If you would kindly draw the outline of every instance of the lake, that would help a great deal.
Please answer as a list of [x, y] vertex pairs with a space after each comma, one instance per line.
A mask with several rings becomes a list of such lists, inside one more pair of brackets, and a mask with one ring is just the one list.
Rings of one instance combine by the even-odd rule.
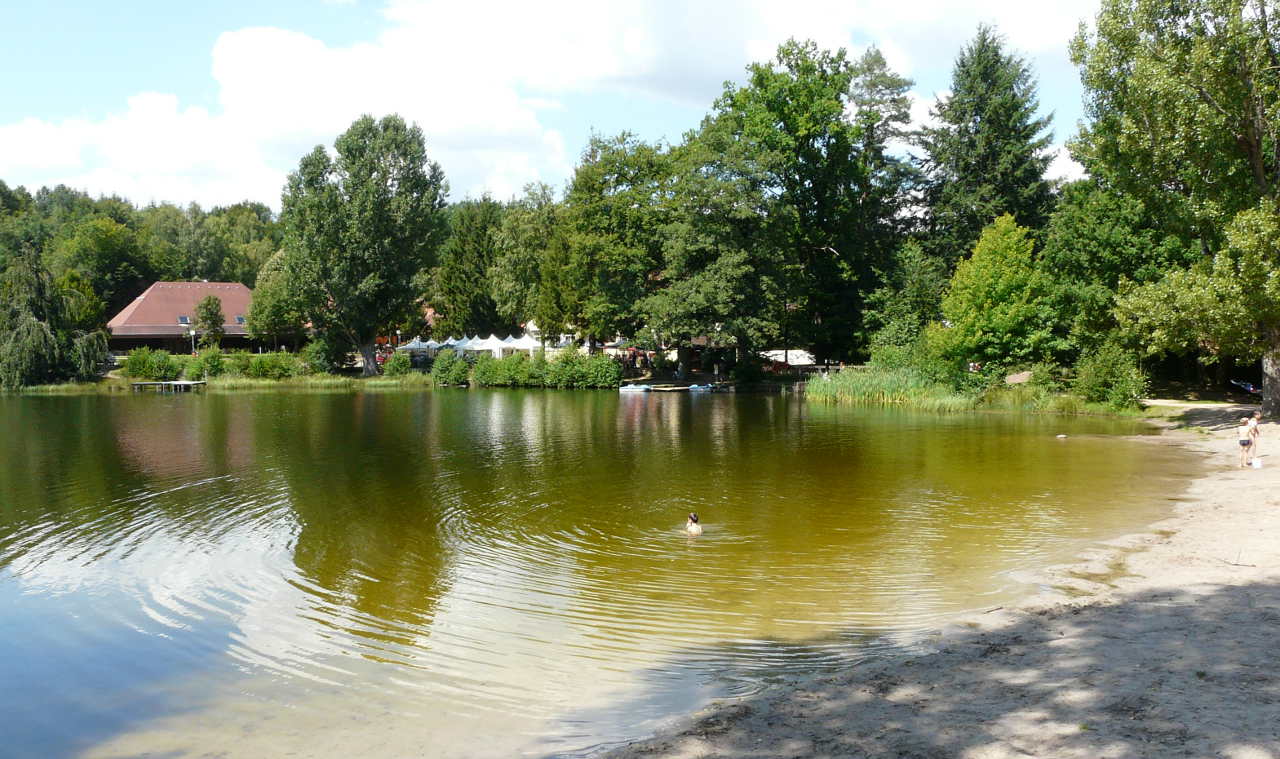
[[[775, 679], [848, 664], [914, 641], [959, 613], [996, 606], [1027, 592], [1017, 574], [1068, 558], [1089, 541], [1129, 532], [1163, 514], [1202, 464], [1175, 448], [1124, 437], [1150, 431], [1137, 422], [1013, 414], [931, 414], [825, 406], [788, 395], [455, 390], [429, 392], [0, 397], [0, 725], [8, 757], [224, 756], [579, 756], [643, 734], [716, 698], [754, 693]], [[682, 532], [687, 512], [700, 513], [706, 533], [695, 539]]]

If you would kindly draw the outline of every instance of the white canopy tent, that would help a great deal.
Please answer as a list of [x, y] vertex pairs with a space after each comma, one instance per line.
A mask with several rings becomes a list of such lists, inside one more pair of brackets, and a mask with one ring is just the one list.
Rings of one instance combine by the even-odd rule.
[[429, 343], [424, 343], [419, 337], [415, 336], [413, 340], [403, 343], [395, 349], [399, 351], [418, 352], [423, 352], [428, 351], [431, 347]]
[[511, 342], [506, 345], [506, 348], [512, 351], [523, 351], [532, 353], [543, 348], [540, 341], [526, 333], [518, 338], [514, 338]]
[[486, 352], [497, 358], [501, 357], [504, 345], [502, 340], [492, 334], [487, 338], [481, 338], [477, 337], [468, 344], [465, 349], [470, 352], [484, 353]]
[[816, 365], [816, 361], [814, 357], [810, 352], [798, 349], [778, 349], [762, 351], [762, 355], [768, 360], [780, 363], [784, 363], [790, 366], [812, 366]]
[[[540, 341], [526, 332], [519, 337], [511, 336], [500, 338], [493, 334], [486, 338], [477, 337], [458, 339], [451, 336], [443, 342], [429, 341], [421, 344], [433, 350], [449, 347], [458, 352], [489, 353], [498, 359], [519, 352], [525, 352], [531, 355], [544, 347]], [[564, 345], [552, 345], [545, 346], [548, 353], [553, 353]]]

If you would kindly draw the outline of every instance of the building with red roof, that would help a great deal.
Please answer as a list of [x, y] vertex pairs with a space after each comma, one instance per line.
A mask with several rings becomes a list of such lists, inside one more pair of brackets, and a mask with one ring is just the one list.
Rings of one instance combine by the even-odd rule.
[[245, 348], [248, 344], [246, 318], [253, 292], [240, 282], [156, 282], [108, 322], [109, 342], [113, 351], [145, 346], [168, 349], [177, 353], [191, 350], [191, 330], [195, 329], [197, 304], [211, 294], [222, 301], [222, 311], [225, 317], [223, 345]]

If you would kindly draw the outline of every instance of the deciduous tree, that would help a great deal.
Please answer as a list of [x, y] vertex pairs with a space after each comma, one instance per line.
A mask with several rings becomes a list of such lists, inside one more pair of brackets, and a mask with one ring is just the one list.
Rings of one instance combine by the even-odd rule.
[[376, 120], [364, 115], [336, 140], [333, 157], [321, 145], [301, 160], [298, 170], [290, 175], [284, 194], [282, 217], [289, 270], [303, 302], [303, 312], [318, 331], [340, 339], [362, 354], [366, 376], [376, 375], [375, 338], [410, 307], [417, 295], [411, 281], [417, 272], [429, 266], [444, 235], [443, 210], [447, 188], [441, 168], [428, 159], [423, 135], [417, 126], [409, 126], [397, 115]]
[[1083, 28], [1072, 43], [1072, 57], [1080, 68], [1089, 122], [1072, 145], [1073, 153], [1091, 173], [1141, 199], [1167, 230], [1196, 242], [1214, 259], [1172, 273], [1161, 282], [1129, 293], [1120, 307], [1125, 320], [1156, 350], [1198, 346], [1209, 360], [1228, 355], [1263, 358], [1263, 409], [1269, 414], [1280, 413], [1280, 331], [1274, 328], [1270, 302], [1263, 299], [1280, 275], [1273, 231], [1280, 204], [1280, 35], [1275, 26], [1275, 0], [1194, 0], [1177, 3], [1104, 0], [1093, 28]]
[[1011, 366], [1049, 359], [1065, 347], [1055, 331], [1056, 322], [1049, 281], [1035, 265], [1030, 230], [1018, 225], [1011, 215], [1004, 214], [984, 230], [971, 256], [958, 264], [941, 307], [944, 329], [935, 333], [942, 342], [943, 352], [957, 362], [973, 361], [1001, 366]]
[[217, 347], [225, 333], [225, 315], [223, 311], [221, 299], [215, 295], [209, 295], [197, 303], [195, 313], [195, 327], [200, 335], [200, 341], [203, 346]]

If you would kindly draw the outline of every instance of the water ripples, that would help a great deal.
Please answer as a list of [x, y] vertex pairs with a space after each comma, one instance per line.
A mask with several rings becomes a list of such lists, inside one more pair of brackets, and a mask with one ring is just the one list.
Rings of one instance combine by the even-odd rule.
[[[1095, 509], [1094, 492], [1104, 482], [1120, 501], [1140, 498], [1130, 472], [1153, 468], [1153, 454], [1102, 439], [1040, 446], [1020, 430], [951, 442], [944, 429], [903, 427], [895, 416], [864, 415], [835, 425], [786, 415], [802, 413], [771, 399], [620, 399], [615, 406], [579, 408], [580, 396], [489, 396], [464, 394], [466, 415], [432, 398], [295, 398], [226, 408], [226, 420], [211, 414], [216, 456], [168, 458], [136, 428], [120, 436], [128, 464], [106, 462], [88, 472], [137, 465], [140, 473], [108, 486], [74, 468], [22, 504], [0, 528], [0, 585], [66, 604], [67, 622], [53, 634], [69, 649], [99, 646], [104, 631], [127, 630], [155, 643], [135, 644], [160, 670], [220, 672], [228, 693], [251, 692], [267, 704], [319, 692], [394, 704], [407, 712], [455, 715], [458, 731], [499, 714], [534, 726], [594, 703], [622, 702], [646, 691], [655, 709], [711, 692], [746, 696], [778, 676], [847, 664], [934, 627], [947, 615], [985, 605], [1010, 590], [1009, 573], [1045, 561], [1108, 524], [1136, 518]], [[906, 449], [869, 447], [866, 441], [905, 431], [921, 439]], [[1035, 475], [1038, 465], [1090, 471], [1092, 480]], [[681, 528], [689, 510], [703, 514], [706, 534], [692, 539]], [[171, 406], [172, 413], [195, 414], [211, 397]], [[597, 733], [626, 715], [585, 718]], [[272, 403], [311, 403], [310, 415]]]

